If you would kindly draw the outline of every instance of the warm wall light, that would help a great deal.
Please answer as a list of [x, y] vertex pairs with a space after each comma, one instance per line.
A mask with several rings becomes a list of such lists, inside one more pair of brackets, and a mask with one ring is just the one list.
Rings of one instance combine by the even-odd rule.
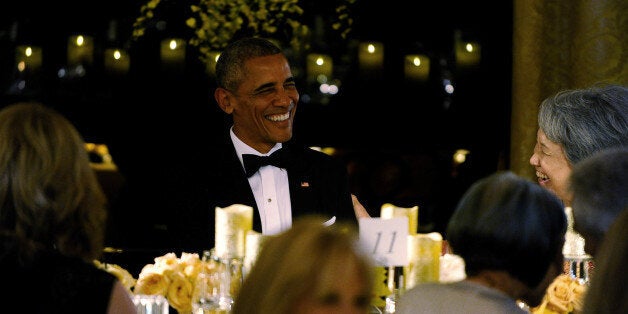
[[130, 64], [130, 59], [128, 53], [124, 50], [116, 48], [109, 48], [105, 50], [104, 62], [105, 68], [109, 73], [116, 74], [124, 74], [128, 71]]
[[463, 40], [462, 35], [460, 31], [456, 31], [454, 35], [455, 47], [455, 56], [457, 65], [463, 67], [469, 67], [476, 66], [479, 64], [481, 57], [481, 46], [478, 42]]
[[73, 66], [81, 65], [82, 64], [87, 65], [91, 65], [93, 61], [94, 42], [92, 36], [78, 35], [68, 37], [67, 56], [68, 65]]
[[481, 49], [480, 45], [476, 42], [457, 42], [455, 51], [457, 64], [461, 66], [474, 66], [479, 64], [481, 57]]
[[216, 64], [220, 55], [221, 52], [217, 51], [211, 51], [208, 53], [207, 66], [207, 73], [213, 76], [215, 73]]
[[316, 81], [320, 83], [327, 83], [331, 79], [333, 71], [333, 63], [332, 59], [329, 55], [319, 54], [307, 54], [306, 68], [308, 81], [312, 82]]
[[423, 81], [428, 79], [429, 75], [430, 67], [430, 60], [427, 56], [418, 54], [411, 54], [405, 56], [404, 68], [405, 78], [413, 80], [419, 80]]
[[364, 42], [359, 44], [359, 51], [358, 55], [359, 63], [361, 69], [378, 69], [382, 68], [383, 64], [384, 54], [384, 48], [383, 43], [379, 42]]
[[41, 66], [42, 62], [42, 48], [34, 46], [23, 45], [21, 46], [17, 46], [15, 50], [15, 59], [17, 68], [20, 72], [29, 71], [34, 71], [38, 70]]
[[453, 160], [454, 164], [459, 165], [465, 162], [466, 160], [467, 155], [471, 154], [470, 153], [470, 151], [466, 149], [457, 149], [453, 156]]
[[186, 46], [184, 40], [176, 38], [170, 38], [162, 40], [161, 45], [161, 56], [162, 64], [167, 65], [179, 65], [184, 63], [185, 57], [185, 52]]

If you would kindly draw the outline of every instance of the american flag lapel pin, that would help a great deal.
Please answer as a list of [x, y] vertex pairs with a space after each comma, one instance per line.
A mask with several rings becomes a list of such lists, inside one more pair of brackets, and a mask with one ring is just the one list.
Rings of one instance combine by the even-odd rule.
[[309, 182], [305, 181], [302, 181], [300, 185], [302, 187], [308, 187], [310, 186]]

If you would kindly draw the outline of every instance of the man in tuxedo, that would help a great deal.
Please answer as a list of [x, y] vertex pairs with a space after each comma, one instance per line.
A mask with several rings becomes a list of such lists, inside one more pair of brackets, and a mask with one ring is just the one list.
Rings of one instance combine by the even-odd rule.
[[207, 196], [209, 200], [199, 200], [195, 197], [184, 198], [190, 203], [186, 210], [176, 214], [178, 221], [175, 235], [184, 251], [208, 249], [214, 246], [214, 227], [215, 207], [226, 207], [233, 204], [244, 204], [254, 208], [253, 229], [267, 235], [277, 234], [291, 227], [293, 219], [302, 215], [313, 214], [324, 216], [329, 224], [341, 220], [357, 222], [356, 217], [366, 215], [364, 209], [350, 193], [346, 166], [339, 161], [321, 152], [300, 146], [292, 141], [293, 123], [299, 99], [299, 93], [288, 61], [281, 49], [269, 41], [261, 38], [245, 38], [232, 43], [222, 52], [216, 65], [217, 87], [213, 95], [221, 110], [232, 117], [232, 123], [220, 137], [217, 144], [207, 149], [213, 162], [207, 164], [206, 172], [198, 171], [197, 175], [207, 177], [192, 181], [205, 183], [185, 191]]

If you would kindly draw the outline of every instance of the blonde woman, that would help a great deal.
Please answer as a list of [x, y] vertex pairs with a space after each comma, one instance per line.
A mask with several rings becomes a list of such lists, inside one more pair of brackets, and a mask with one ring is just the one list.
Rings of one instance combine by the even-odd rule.
[[136, 313], [135, 308], [125, 287], [112, 275], [96, 267], [92, 261], [102, 255], [106, 213], [106, 199], [90, 165], [83, 140], [72, 124], [63, 116], [51, 109], [36, 103], [20, 103], [3, 108], [0, 113], [0, 277], [6, 288], [2, 298], [27, 313]]
[[290, 229], [267, 240], [264, 245], [251, 271], [247, 277], [234, 303], [233, 314], [273, 313], [277, 314], [298, 313], [369, 313], [373, 280], [371, 259], [361, 251], [358, 242], [357, 233], [352, 227], [338, 224], [325, 227], [323, 218], [307, 216], [296, 221]]

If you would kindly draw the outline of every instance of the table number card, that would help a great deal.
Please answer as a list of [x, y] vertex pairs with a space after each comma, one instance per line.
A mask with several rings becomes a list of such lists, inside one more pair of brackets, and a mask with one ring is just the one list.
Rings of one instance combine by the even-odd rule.
[[403, 266], [407, 264], [408, 217], [389, 218], [388, 219], [376, 218], [363, 218], [359, 219], [359, 235], [361, 243], [371, 255], [376, 264], [380, 266]]

